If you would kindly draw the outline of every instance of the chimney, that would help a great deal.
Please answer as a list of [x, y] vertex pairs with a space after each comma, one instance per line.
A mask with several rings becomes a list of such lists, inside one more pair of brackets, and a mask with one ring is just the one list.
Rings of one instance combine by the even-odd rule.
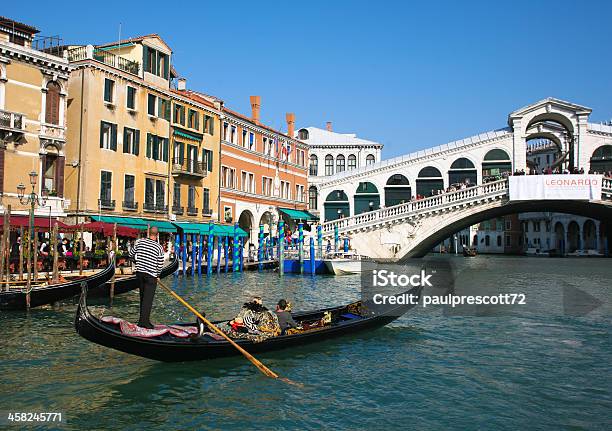
[[179, 78], [177, 82], [177, 90], [182, 91], [186, 90], [186, 79], [184, 78]]
[[287, 131], [288, 129], [287, 135], [293, 138], [295, 134], [295, 114], [293, 113], [286, 113]]
[[260, 120], [260, 110], [261, 100], [260, 96], [250, 96], [250, 101], [252, 109], [252, 120], [255, 124], [259, 124]]
[[332, 132], [332, 123], [333, 122], [329, 121], [327, 122], [326, 123], [326, 130], [330, 132]]

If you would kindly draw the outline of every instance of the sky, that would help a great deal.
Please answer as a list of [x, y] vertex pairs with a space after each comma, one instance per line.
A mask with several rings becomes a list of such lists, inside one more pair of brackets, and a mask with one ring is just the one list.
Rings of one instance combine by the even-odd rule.
[[222, 98], [227, 106], [250, 115], [249, 95], [261, 95], [261, 120], [274, 128], [286, 130], [285, 112], [295, 112], [297, 127], [313, 126], [323, 128], [331, 120], [335, 132], [350, 133], [385, 144], [383, 156], [388, 158], [507, 126], [508, 113], [549, 96], [592, 107], [591, 122], [612, 120], [612, 1], [435, 1], [269, 1], [177, 1], [173, 2], [103, 1], [88, 8], [83, 1], [63, 0], [61, 7], [7, 1], [0, 14], [38, 27], [43, 35], [59, 35], [68, 44], [94, 44], [116, 41], [120, 30], [123, 38], [157, 32], [173, 49], [175, 69], [187, 79], [187, 87]]

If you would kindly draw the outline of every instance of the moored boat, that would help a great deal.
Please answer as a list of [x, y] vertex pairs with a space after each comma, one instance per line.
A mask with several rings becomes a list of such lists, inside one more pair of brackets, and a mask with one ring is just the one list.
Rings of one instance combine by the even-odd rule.
[[466, 257], [475, 257], [477, 254], [477, 249], [474, 247], [470, 248], [470, 247], [463, 246], [463, 256]]
[[[75, 328], [78, 334], [90, 341], [123, 352], [155, 360], [167, 362], [176, 362], [202, 360], [239, 355], [241, 354], [228, 341], [206, 334], [197, 337], [189, 336], [198, 330], [197, 324], [181, 324], [159, 327], [159, 335], [147, 337], [138, 335], [138, 327], [115, 317], [95, 317], [87, 306], [87, 285], [83, 287], [75, 319]], [[258, 341], [247, 339], [235, 339], [235, 342], [250, 353], [270, 351], [302, 345], [382, 327], [393, 321], [415, 306], [414, 302], [391, 306], [382, 312], [370, 311], [358, 301], [349, 305], [293, 314], [294, 319], [305, 329], [290, 334], [271, 337]], [[400, 295], [412, 295], [419, 299], [423, 288], [419, 285]], [[227, 320], [213, 323], [219, 326], [227, 324]]]
[[[76, 276], [69, 279], [56, 283], [45, 282], [32, 285], [29, 292], [29, 308], [45, 305], [76, 296], [81, 290], [81, 283], [86, 282], [92, 289], [96, 289], [110, 280], [115, 272], [115, 266], [112, 258], [109, 265], [105, 268], [89, 276]], [[0, 291], [0, 310], [24, 310], [28, 308], [27, 298], [28, 294], [28, 289], [24, 284], [16, 285], [9, 285], [8, 289]]]
[[327, 256], [323, 261], [330, 273], [337, 275], [357, 274], [375, 269], [375, 262], [370, 259], [369, 257], [351, 252], [336, 252]]

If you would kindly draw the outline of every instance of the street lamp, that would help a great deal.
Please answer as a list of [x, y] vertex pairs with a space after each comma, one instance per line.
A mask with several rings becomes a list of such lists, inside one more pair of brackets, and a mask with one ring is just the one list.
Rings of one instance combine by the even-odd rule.
[[47, 194], [44, 189], [40, 196], [35, 192], [35, 188], [37, 181], [38, 174], [34, 171], [30, 171], [29, 175], [31, 187], [31, 191], [29, 195], [25, 196], [25, 191], [26, 187], [23, 183], [19, 183], [17, 187], [19, 200], [22, 205], [30, 205], [29, 220], [29, 231], [27, 239], [28, 260], [27, 263], [28, 272], [27, 277], [27, 290], [26, 301], [28, 308], [29, 306], [32, 272], [32, 264], [36, 265], [36, 262], [32, 262], [33, 258], [33, 250], [31, 238], [33, 238], [34, 232], [34, 216], [35, 206], [46, 206]]

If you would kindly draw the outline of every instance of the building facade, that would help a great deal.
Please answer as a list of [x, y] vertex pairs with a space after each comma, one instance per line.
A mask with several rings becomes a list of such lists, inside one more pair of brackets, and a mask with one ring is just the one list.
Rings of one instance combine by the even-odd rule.
[[248, 232], [250, 244], [256, 244], [260, 225], [264, 225], [264, 234], [269, 236], [280, 217], [286, 220], [289, 229], [295, 231], [295, 221], [282, 210], [306, 211], [308, 175], [306, 162], [308, 158], [308, 145], [293, 137], [295, 120], [293, 113], [286, 115], [288, 131], [287, 135], [262, 124], [260, 120], [260, 96], [251, 96], [252, 116], [248, 118], [224, 106], [221, 124], [221, 157], [220, 166], [221, 220], [226, 223], [238, 222], [241, 228]]
[[[332, 175], [372, 164], [381, 161], [383, 144], [359, 138], [354, 134], [337, 133], [333, 131], [331, 122], [327, 122], [325, 130], [314, 127], [308, 127], [302, 128], [297, 131], [296, 137], [308, 145], [309, 149], [309, 177], [308, 200], [310, 210], [315, 214], [319, 214], [329, 219], [319, 207], [318, 196], [318, 185]], [[335, 207], [331, 210], [339, 210], [343, 210]], [[381, 203], [377, 202], [376, 208]]]
[[103, 215], [133, 217], [141, 217], [146, 219], [208, 221], [217, 216], [213, 203], [218, 199], [218, 162], [219, 141], [214, 122], [218, 122], [219, 112], [215, 107], [189, 97], [184, 87], [179, 90], [173, 88], [172, 81], [178, 77], [172, 66], [172, 49], [157, 35], [153, 34], [105, 45], [91, 46], [67, 47], [67, 55], [74, 69], [68, 82], [71, 93], [67, 120], [74, 125], [68, 134], [75, 144], [67, 155], [71, 168], [66, 175], [66, 192], [71, 198], [70, 213], [76, 215]]
[[18, 202], [18, 184], [26, 185], [25, 194], [31, 191], [29, 172], [37, 174], [35, 189], [36, 194], [47, 196], [45, 206], [36, 206], [35, 214], [47, 217], [65, 216], [65, 209], [69, 202], [65, 197], [64, 174], [66, 155], [72, 145], [71, 141], [67, 139], [66, 110], [68, 98], [68, 80], [71, 69], [69, 63], [58, 51], [44, 52], [36, 48], [38, 30], [33, 27], [0, 16], [0, 190], [3, 208], [10, 204], [14, 213], [27, 213], [28, 209]]

